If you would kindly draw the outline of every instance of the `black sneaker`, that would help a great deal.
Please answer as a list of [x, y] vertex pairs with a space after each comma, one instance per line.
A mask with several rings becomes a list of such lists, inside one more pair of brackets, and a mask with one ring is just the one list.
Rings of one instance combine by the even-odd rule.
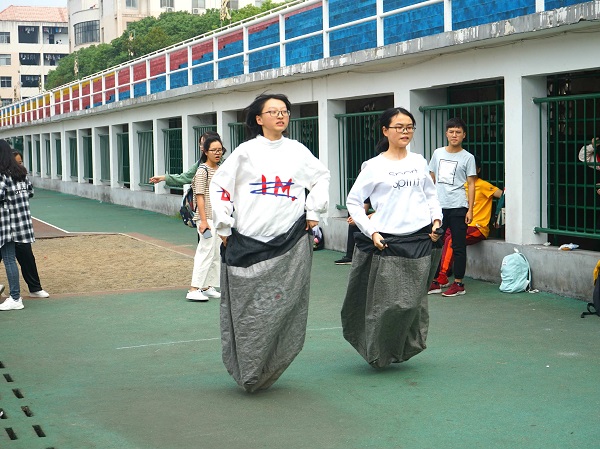
[[334, 263], [337, 265], [351, 265], [352, 263], [352, 259], [345, 256], [340, 259], [335, 261]]

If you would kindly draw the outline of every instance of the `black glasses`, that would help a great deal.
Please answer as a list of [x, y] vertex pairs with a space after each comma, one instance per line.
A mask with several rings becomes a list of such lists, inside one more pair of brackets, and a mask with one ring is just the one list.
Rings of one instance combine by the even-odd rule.
[[224, 150], [222, 149], [210, 149], [206, 151], [213, 153], [218, 154], [220, 154], [224, 152]]
[[410, 126], [392, 126], [387, 128], [390, 129], [395, 129], [397, 133], [412, 133], [415, 131], [416, 127], [412, 126], [408, 125]]
[[289, 116], [291, 116], [291, 111], [289, 110], [268, 110], [270, 111], [265, 111], [260, 114], [268, 114], [272, 117], [277, 117], [281, 114], [282, 117]]

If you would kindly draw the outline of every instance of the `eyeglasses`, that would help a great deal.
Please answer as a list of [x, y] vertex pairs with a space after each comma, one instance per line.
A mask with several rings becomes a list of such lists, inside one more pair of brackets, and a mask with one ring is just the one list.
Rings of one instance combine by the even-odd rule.
[[265, 111], [260, 114], [268, 114], [272, 117], [277, 117], [281, 114], [282, 117], [289, 116], [291, 116], [291, 111], [289, 110], [268, 110], [270, 111]]
[[388, 129], [395, 129], [397, 133], [412, 133], [415, 131], [416, 127], [412, 126], [390, 126], [392, 127], [388, 127]]
[[222, 149], [210, 149], [206, 151], [213, 153], [218, 154], [224, 153], [223, 152], [224, 150]]

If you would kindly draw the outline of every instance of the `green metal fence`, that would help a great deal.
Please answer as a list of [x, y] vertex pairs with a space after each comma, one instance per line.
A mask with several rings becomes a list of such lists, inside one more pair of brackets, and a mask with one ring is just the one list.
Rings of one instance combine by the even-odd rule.
[[154, 166], [154, 148], [153, 133], [152, 129], [147, 131], [138, 131], [139, 162], [140, 166], [140, 186], [153, 186], [149, 183], [149, 179], [153, 176]]
[[41, 145], [39, 140], [35, 140], [35, 165], [34, 172], [36, 175], [40, 175], [41, 169]]
[[481, 102], [421, 107], [423, 127], [423, 147], [425, 156], [429, 161], [435, 149], [447, 145], [445, 134], [445, 124], [448, 119], [454, 117], [461, 117], [467, 123], [467, 135], [462, 147], [480, 158], [482, 168], [481, 177], [499, 188], [504, 188], [504, 100]]
[[200, 159], [201, 151], [199, 145], [199, 141], [201, 136], [205, 133], [209, 131], [217, 132], [217, 125], [203, 125], [201, 126], [193, 126], [194, 134], [194, 145], [195, 150], [194, 152], [196, 161]]
[[77, 181], [78, 179], [78, 168], [77, 145], [77, 137], [69, 137], [69, 144], [70, 166], [70, 175], [71, 179]]
[[86, 136], [82, 136], [82, 147], [84, 171], [83, 176], [84, 179], [89, 181], [93, 180], [93, 165], [92, 142], [92, 136], [88, 135]]
[[99, 134], [100, 156], [100, 181], [105, 182], [110, 182], [110, 155], [109, 134]]
[[379, 121], [382, 111], [373, 111], [362, 113], [340, 114], [334, 115], [338, 122], [339, 156], [341, 182], [340, 183], [340, 193], [339, 202], [336, 207], [339, 209], [345, 209], [347, 195], [358, 175], [363, 162], [375, 156], [375, 149], [376, 145], [382, 137], [382, 132], [379, 125]]
[[[319, 157], [318, 117], [305, 117], [303, 118], [291, 118], [287, 131], [287, 137], [298, 141], [302, 143], [317, 157]], [[246, 134], [245, 123], [238, 122], [234, 123], [229, 123], [231, 146], [231, 151], [245, 141], [247, 137]]]
[[125, 185], [129, 185], [130, 181], [130, 168], [129, 145], [129, 133], [116, 133], [117, 145], [118, 171], [118, 183]]
[[45, 140], [45, 175], [49, 177], [51, 176], [51, 151], [50, 140]]
[[556, 235], [600, 239], [600, 195], [596, 194], [600, 181], [600, 149], [596, 147], [596, 160], [591, 162], [579, 161], [579, 154], [582, 147], [590, 144], [592, 139], [600, 136], [600, 94], [594, 94], [539, 98], [535, 98], [533, 102], [539, 105], [540, 151], [540, 164], [541, 178], [540, 191], [541, 197], [548, 199], [540, 204], [538, 225], [535, 231]]
[[34, 169], [33, 153], [31, 141], [28, 141], [27, 144], [27, 148], [28, 158], [27, 158], [29, 165], [30, 163], [29, 171], [34, 171], [35, 167]]
[[57, 176], [61, 176], [62, 178], [62, 155], [61, 144], [61, 140], [62, 139], [58, 138], [55, 140], [56, 162], [56, 172]]
[[[165, 168], [166, 173], [177, 174], [181, 173], [183, 169], [182, 131], [182, 128], [171, 128], [167, 129], [163, 129], [164, 145]], [[173, 187], [170, 189], [175, 190], [182, 191], [182, 187]]]

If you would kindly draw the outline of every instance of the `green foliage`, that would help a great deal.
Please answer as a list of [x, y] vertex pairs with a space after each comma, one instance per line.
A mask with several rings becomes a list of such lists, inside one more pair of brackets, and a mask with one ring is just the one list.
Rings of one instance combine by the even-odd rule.
[[[232, 21], [221, 22], [219, 9], [210, 9], [201, 15], [191, 14], [183, 11], [163, 13], [157, 18], [150, 16], [135, 22], [130, 23], [127, 30], [109, 44], [94, 45], [77, 51], [61, 59], [56, 69], [49, 72], [45, 85], [46, 89], [51, 89], [97, 73], [125, 62], [210, 32], [231, 23], [236, 23], [277, 7], [283, 4], [267, 0], [261, 7], [247, 6], [239, 10], [231, 11]], [[78, 78], [74, 72], [74, 67], [76, 58], [78, 62], [79, 73]]]

